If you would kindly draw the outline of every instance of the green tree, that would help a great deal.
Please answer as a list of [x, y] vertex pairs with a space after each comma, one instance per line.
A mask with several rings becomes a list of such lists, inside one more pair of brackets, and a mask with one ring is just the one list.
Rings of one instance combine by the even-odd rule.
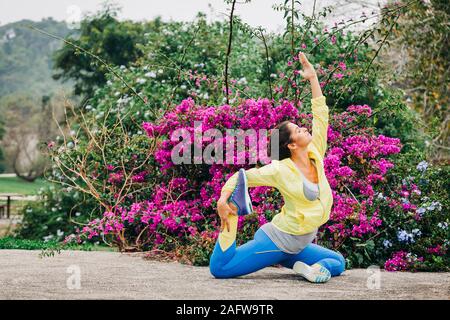
[[[146, 32], [146, 23], [136, 23], [129, 21], [119, 22], [117, 18], [118, 9], [116, 7], [106, 6], [103, 10], [93, 15], [86, 18], [81, 22], [80, 35], [76, 39], [69, 35], [66, 40], [100, 57], [111, 65], [121, 66], [122, 65], [126, 66], [131, 62], [135, 61], [141, 54], [139, 46], [143, 39], [142, 34]], [[106, 83], [105, 73], [109, 70], [103, 65], [98, 63], [89, 56], [81, 52], [72, 45], [66, 44], [56, 52], [54, 57], [55, 63], [54, 68], [58, 71], [53, 76], [54, 79], [61, 79], [64, 81], [71, 79], [75, 80], [74, 93], [84, 97], [88, 97], [92, 96], [96, 88], [100, 87]]]
[[[2, 149], [0, 144], [0, 173], [4, 172], [5, 168], [4, 161], [5, 160], [4, 157]], [[5, 132], [4, 127], [4, 122], [0, 114], [0, 141], [1, 141]]]
[[[403, 89], [405, 93], [405, 97], [411, 107], [421, 114], [421, 125], [428, 138], [428, 152], [431, 160], [447, 163], [450, 158], [449, 149], [450, 118], [448, 110], [449, 100], [448, 94], [449, 86], [450, 54], [448, 49], [450, 44], [450, 26], [448, 22], [450, 13], [450, 3], [446, 0], [433, 0], [429, 1], [415, 1], [398, 20], [398, 25], [392, 35], [392, 46], [386, 54], [396, 71], [396, 78], [393, 84]], [[405, 4], [411, 1], [403, 0], [399, 4]]]

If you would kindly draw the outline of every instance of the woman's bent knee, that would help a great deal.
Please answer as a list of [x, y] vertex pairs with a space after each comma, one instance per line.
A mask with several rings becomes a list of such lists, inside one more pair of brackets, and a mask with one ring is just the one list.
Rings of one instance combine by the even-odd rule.
[[231, 277], [222, 267], [222, 266], [216, 263], [210, 263], [209, 267], [211, 275], [216, 278], [219, 279], [231, 278]]

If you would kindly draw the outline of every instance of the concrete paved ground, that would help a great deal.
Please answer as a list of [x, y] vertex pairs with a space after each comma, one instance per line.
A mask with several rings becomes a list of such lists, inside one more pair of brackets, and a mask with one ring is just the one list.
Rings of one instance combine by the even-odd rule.
[[312, 284], [298, 277], [289, 269], [271, 267], [243, 277], [234, 279], [215, 279], [211, 276], [207, 267], [195, 267], [172, 262], [160, 262], [143, 259], [141, 254], [123, 254], [116, 252], [105, 252], [63, 251], [53, 257], [38, 258], [40, 251], [12, 250], [0, 250], [0, 299], [406, 299], [450, 299], [450, 273], [392, 273], [388, 272], [370, 273], [365, 269], [346, 270], [343, 275], [333, 278], [326, 284]]

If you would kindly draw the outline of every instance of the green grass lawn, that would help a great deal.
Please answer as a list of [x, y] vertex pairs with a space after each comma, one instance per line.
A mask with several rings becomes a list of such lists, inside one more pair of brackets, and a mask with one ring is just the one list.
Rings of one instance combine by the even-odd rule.
[[37, 250], [71, 250], [94, 251], [105, 251], [114, 252], [118, 251], [117, 248], [112, 248], [105, 245], [95, 245], [90, 243], [80, 244], [65, 244], [59, 243], [55, 241], [50, 241], [46, 242], [41, 240], [35, 240], [21, 239], [15, 238], [11, 236], [0, 238], [0, 250], [5, 249]]
[[16, 193], [26, 195], [32, 195], [36, 194], [40, 187], [49, 186], [50, 183], [42, 179], [38, 179], [33, 182], [28, 182], [16, 177], [0, 177], [0, 193]]

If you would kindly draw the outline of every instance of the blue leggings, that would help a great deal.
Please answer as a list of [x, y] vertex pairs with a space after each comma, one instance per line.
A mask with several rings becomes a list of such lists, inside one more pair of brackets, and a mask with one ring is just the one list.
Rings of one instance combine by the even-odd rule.
[[231, 278], [245, 275], [275, 264], [279, 264], [291, 269], [296, 261], [300, 261], [310, 265], [318, 263], [328, 269], [332, 276], [338, 276], [345, 270], [345, 260], [341, 254], [335, 251], [330, 250], [315, 244], [311, 243], [298, 254], [289, 254], [282, 251], [276, 246], [263, 230], [258, 229], [254, 236], [254, 239], [236, 248], [236, 241], [227, 249], [223, 252], [217, 240], [210, 261], [210, 272], [216, 278]]

